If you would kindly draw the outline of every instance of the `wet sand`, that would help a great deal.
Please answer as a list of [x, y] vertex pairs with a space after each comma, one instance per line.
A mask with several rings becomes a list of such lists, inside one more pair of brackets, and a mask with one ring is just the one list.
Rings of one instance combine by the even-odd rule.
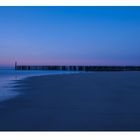
[[0, 103], [0, 130], [21, 131], [63, 131], [117, 131], [140, 130], [140, 72], [94, 72], [92, 73], [75, 74], [65, 75], [59, 75], [37, 76], [31, 77], [24, 80], [18, 81], [16, 86], [12, 89], [22, 94], [13, 99]]

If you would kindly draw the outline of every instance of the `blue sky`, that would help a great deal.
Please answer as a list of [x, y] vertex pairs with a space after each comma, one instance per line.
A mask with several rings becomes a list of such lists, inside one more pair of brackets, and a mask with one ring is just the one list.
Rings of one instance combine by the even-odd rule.
[[16, 60], [19, 64], [44, 65], [50, 65], [48, 64], [57, 65], [140, 65], [140, 37], [140, 7], [0, 7], [0, 66], [12, 66]]

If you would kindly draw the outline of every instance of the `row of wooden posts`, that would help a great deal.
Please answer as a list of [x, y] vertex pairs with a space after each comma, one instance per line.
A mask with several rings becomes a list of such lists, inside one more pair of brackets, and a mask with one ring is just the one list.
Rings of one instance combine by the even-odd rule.
[[67, 71], [65, 70], [70, 71], [140, 71], [140, 66], [29, 66], [15, 65], [15, 70], [63, 70]]

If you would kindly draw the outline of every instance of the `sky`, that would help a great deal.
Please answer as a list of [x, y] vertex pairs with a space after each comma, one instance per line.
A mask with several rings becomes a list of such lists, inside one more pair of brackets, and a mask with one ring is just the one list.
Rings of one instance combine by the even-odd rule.
[[140, 7], [0, 7], [0, 66], [13, 66], [16, 60], [18, 64], [29, 65], [140, 65]]

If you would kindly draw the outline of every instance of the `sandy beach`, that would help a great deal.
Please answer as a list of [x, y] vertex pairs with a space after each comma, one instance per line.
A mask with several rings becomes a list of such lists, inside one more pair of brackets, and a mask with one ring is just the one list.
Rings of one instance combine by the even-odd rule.
[[37, 76], [32, 77], [17, 81], [17, 85], [12, 88], [22, 94], [10, 100], [6, 101], [0, 103], [0, 130], [7, 130], [26, 131], [30, 130], [32, 131], [36, 130], [49, 131], [75, 131], [73, 130], [82, 131], [103, 131], [110, 130], [108, 131], [135, 130], [140, 130], [140, 72], [95, 72], [91, 73], [74, 74], [64, 75], [59, 75]]

